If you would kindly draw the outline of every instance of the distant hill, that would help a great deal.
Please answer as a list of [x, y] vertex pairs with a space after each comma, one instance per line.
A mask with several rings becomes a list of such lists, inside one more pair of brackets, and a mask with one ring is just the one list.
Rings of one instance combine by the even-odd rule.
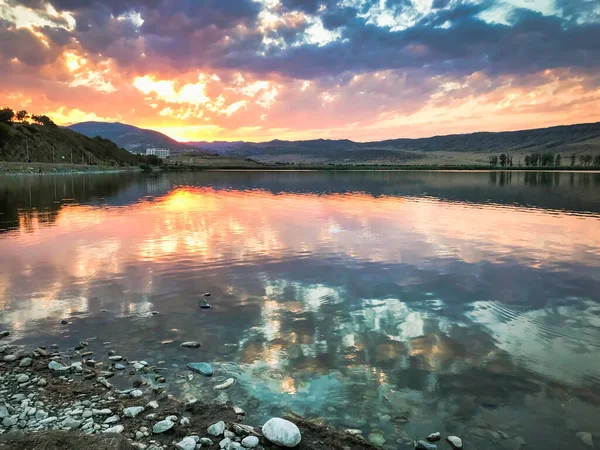
[[118, 145], [130, 151], [144, 151], [147, 147], [168, 148], [175, 152], [179, 151], [190, 150], [190, 145], [180, 143], [162, 133], [153, 130], [143, 129], [130, 125], [119, 123], [95, 122], [92, 121], [88, 122], [83, 122], [71, 125], [67, 128], [85, 135], [89, 137], [100, 136], [104, 138], [109, 139]]
[[69, 127], [90, 136], [99, 135], [114, 141], [119, 145], [131, 150], [148, 146], [171, 148], [175, 152], [181, 152], [192, 147], [200, 151], [235, 158], [248, 158], [265, 163], [348, 164], [488, 164], [489, 155], [506, 153], [516, 156], [515, 163], [522, 161], [525, 154], [536, 152], [548, 152], [569, 154], [584, 152], [594, 154], [600, 153], [600, 122], [509, 132], [483, 132], [414, 139], [395, 139], [372, 142], [356, 142], [349, 140], [335, 140], [321, 139], [301, 141], [290, 141], [276, 140], [261, 143], [239, 142], [199, 142], [179, 143], [160, 133], [118, 123], [86, 122]]
[[100, 137], [91, 138], [66, 128], [23, 123], [14, 123], [9, 125], [0, 123], [0, 161], [21, 161], [47, 162], [85, 164], [104, 164], [135, 165], [146, 161], [145, 157], [132, 154], [126, 150], [119, 147], [113, 142], [107, 139]]

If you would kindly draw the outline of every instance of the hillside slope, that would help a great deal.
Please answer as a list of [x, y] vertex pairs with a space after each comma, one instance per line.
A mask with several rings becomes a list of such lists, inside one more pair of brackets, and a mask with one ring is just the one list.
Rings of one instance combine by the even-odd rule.
[[100, 137], [90, 138], [74, 131], [65, 128], [21, 123], [16, 123], [11, 125], [1, 124], [0, 137], [0, 160], [20, 162], [28, 161], [52, 163], [96, 164], [135, 165], [145, 161], [146, 157], [135, 155], [117, 146], [114, 142]]
[[68, 128], [89, 137], [101, 136], [114, 142], [119, 146], [131, 151], [137, 151], [144, 150], [149, 147], [164, 148], [168, 148], [174, 151], [182, 151], [191, 147], [180, 143], [157, 131], [139, 128], [134, 126], [120, 123], [92, 122], [83, 122], [71, 125]]

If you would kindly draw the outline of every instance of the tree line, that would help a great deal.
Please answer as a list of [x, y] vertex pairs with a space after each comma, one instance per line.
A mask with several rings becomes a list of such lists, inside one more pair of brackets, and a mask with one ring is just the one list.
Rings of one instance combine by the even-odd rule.
[[[544, 153], [533, 153], [524, 156], [524, 165], [528, 167], [534, 167], [538, 166], [547, 167], [560, 167], [562, 164], [562, 158], [560, 154], [555, 154], [551, 152]], [[578, 160], [580, 166], [600, 166], [600, 154], [594, 156], [590, 154], [582, 154], [578, 155], [574, 153], [569, 156], [570, 166], [575, 166]], [[493, 155], [489, 157], [489, 162], [491, 166], [498, 166], [498, 164], [503, 167], [513, 167], [513, 155], [507, 154], [500, 154], [499, 156]], [[518, 165], [521, 166], [520, 160]]]
[[25, 110], [20, 110], [15, 112], [12, 108], [2, 108], [0, 111], [0, 123], [3, 123], [9, 125], [15, 122], [27, 123], [30, 118], [32, 121], [41, 125], [55, 127], [57, 126], [48, 116], [44, 115], [37, 115], [33, 114], [31, 115]]

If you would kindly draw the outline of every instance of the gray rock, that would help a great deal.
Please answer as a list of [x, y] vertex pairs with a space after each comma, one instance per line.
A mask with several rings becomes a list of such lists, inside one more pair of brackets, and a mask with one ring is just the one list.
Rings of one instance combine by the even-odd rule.
[[62, 422], [62, 426], [65, 427], [72, 429], [76, 429], [80, 427], [81, 426], [81, 422], [77, 420], [71, 418], [67, 418]]
[[47, 418], [49, 414], [45, 411], [41, 410], [37, 409], [39, 410], [35, 413], [35, 418], [38, 420], [42, 420]]
[[143, 392], [140, 390], [137, 389], [130, 392], [130, 396], [134, 398], [138, 398], [142, 396], [143, 396]]
[[126, 368], [127, 367], [122, 364], [119, 363], [115, 364], [115, 366], [114, 366], [116, 370], [125, 370]]
[[71, 368], [62, 364], [57, 361], [53, 360], [49, 362], [48, 367], [51, 370], [58, 372], [68, 372]]
[[8, 410], [6, 406], [2, 404], [0, 404], [0, 419], [3, 419], [9, 416], [10, 415]]
[[6, 355], [3, 357], [3, 361], [8, 362], [13, 362], [17, 360], [18, 358], [18, 356], [13, 354], [8, 354], [10, 355]]
[[189, 342], [184, 342], [179, 346], [186, 348], [197, 348], [201, 347], [201, 344], [199, 342], [193, 341], [187, 341]]
[[208, 363], [204, 362], [201, 362], [197, 363], [188, 363], [187, 365], [188, 369], [192, 371], [203, 375], [208, 377], [212, 376], [214, 372], [212, 366]]
[[150, 401], [146, 406], [146, 407], [154, 409], [157, 409], [159, 407], [158, 402], [154, 401]]
[[20, 367], [30, 367], [32, 364], [32, 358], [26, 357], [21, 360], [19, 364]]
[[233, 408], [235, 413], [235, 414], [240, 415], [244, 415], [246, 414], [244, 410], [242, 408], [234, 406]]
[[213, 441], [211, 439], [204, 437], [206, 438], [200, 438], [198, 442], [200, 445], [209, 447], [213, 445]]
[[368, 436], [368, 440], [373, 446], [378, 447], [382, 447], [386, 442], [386, 441], [383, 435], [379, 433], [370, 433]]
[[17, 424], [18, 420], [9, 416], [10, 417], [5, 417], [2, 422], [3, 427], [8, 428], [13, 426]]
[[216, 423], [211, 425], [207, 428], [207, 432], [212, 436], [216, 436], [215, 437], [219, 436], [223, 434], [225, 430], [225, 423], [222, 421], [220, 421]]
[[45, 387], [48, 384], [46, 379], [42, 378], [37, 382], [37, 386], [41, 387]]
[[122, 425], [117, 425], [115, 426], [114, 426], [105, 430], [104, 429], [104, 433], [115, 433], [119, 434], [123, 432], [124, 430], [124, 426]]
[[90, 410], [84, 410], [82, 414], [82, 417], [85, 419], [89, 418], [93, 416], [93, 412]]
[[118, 415], [112, 415], [104, 421], [104, 424], [113, 424], [119, 422], [120, 418]]
[[259, 445], [259, 441], [258, 437], [254, 436], [248, 436], [241, 441], [241, 445], [246, 448], [253, 448]]
[[17, 382], [21, 384], [24, 383], [28, 382], [30, 380], [29, 376], [25, 374], [18, 375]]
[[291, 422], [287, 420], [279, 418], [272, 418], [263, 425], [262, 432], [265, 438], [271, 442], [278, 445], [289, 448], [294, 447], [301, 442], [301, 433], [297, 426]]
[[431, 433], [428, 437], [427, 435], [427, 440], [430, 442], [435, 442], [440, 440], [441, 438], [441, 433], [439, 432], [434, 432], [436, 433]]
[[195, 440], [191, 437], [186, 437], [175, 445], [177, 449], [184, 450], [195, 450], [196, 446], [196, 440]]
[[112, 412], [110, 409], [106, 408], [102, 409], [92, 409], [93, 416], [94, 415], [100, 415], [109, 416], [113, 413]]
[[437, 446], [436, 445], [423, 440], [419, 440], [414, 442], [415, 448], [415, 450], [436, 450]]
[[6, 330], [0, 332], [0, 339], [1, 339], [10, 335], [10, 332]]
[[107, 358], [111, 361], [116, 362], [123, 360], [123, 357], [119, 355], [114, 355], [116, 356], [109, 356], [109, 358]]
[[219, 447], [222, 449], [224, 449], [232, 442], [230, 438], [225, 438], [219, 442]]
[[145, 408], [141, 406], [136, 406], [132, 407], [128, 407], [123, 410], [123, 415], [126, 417], [133, 418], [145, 410]]
[[462, 439], [456, 436], [448, 436], [446, 439], [447, 441], [453, 449], [458, 450], [462, 449], [463, 446]]
[[153, 427], [153, 433], [158, 434], [163, 433], [173, 428], [174, 424], [171, 420], [166, 420], [166, 419], [156, 423]]
[[594, 448], [594, 442], [592, 434], [588, 432], [579, 432], [575, 434], [583, 443], [590, 447]]

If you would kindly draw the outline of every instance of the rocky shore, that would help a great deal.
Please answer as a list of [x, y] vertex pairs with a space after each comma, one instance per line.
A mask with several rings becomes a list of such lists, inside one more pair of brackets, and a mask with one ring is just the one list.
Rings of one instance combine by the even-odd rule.
[[[381, 445], [373, 436], [363, 437], [360, 430], [335, 430], [318, 421], [311, 421], [293, 413], [281, 418], [272, 418], [260, 428], [244, 423], [245, 411], [230, 403], [207, 403], [195, 398], [180, 400], [165, 392], [160, 368], [143, 361], [131, 361], [112, 350], [94, 343], [82, 342], [73, 348], [61, 349], [56, 345], [27, 349], [11, 346], [0, 346], [0, 449], [65, 450], [91, 449], [156, 450], [170, 449], [193, 450], [208, 448], [231, 450], [248, 448], [266, 449], [283, 447], [312, 450], [336, 449], [343, 450], [374, 449]], [[212, 377], [213, 369], [208, 362], [188, 363], [189, 377]], [[433, 433], [425, 439], [405, 442], [417, 449], [434, 450], [441, 437], [439, 433]], [[444, 444], [446, 448], [462, 449], [461, 438], [449, 436]], [[116, 373], [127, 373], [129, 377], [114, 377], [131, 385], [120, 389], [110, 382]], [[236, 382], [232, 377], [214, 386], [215, 390], [226, 390]], [[186, 342], [183, 347], [194, 348], [195, 342]], [[1, 332], [0, 339], [8, 336], [9, 332]]]

